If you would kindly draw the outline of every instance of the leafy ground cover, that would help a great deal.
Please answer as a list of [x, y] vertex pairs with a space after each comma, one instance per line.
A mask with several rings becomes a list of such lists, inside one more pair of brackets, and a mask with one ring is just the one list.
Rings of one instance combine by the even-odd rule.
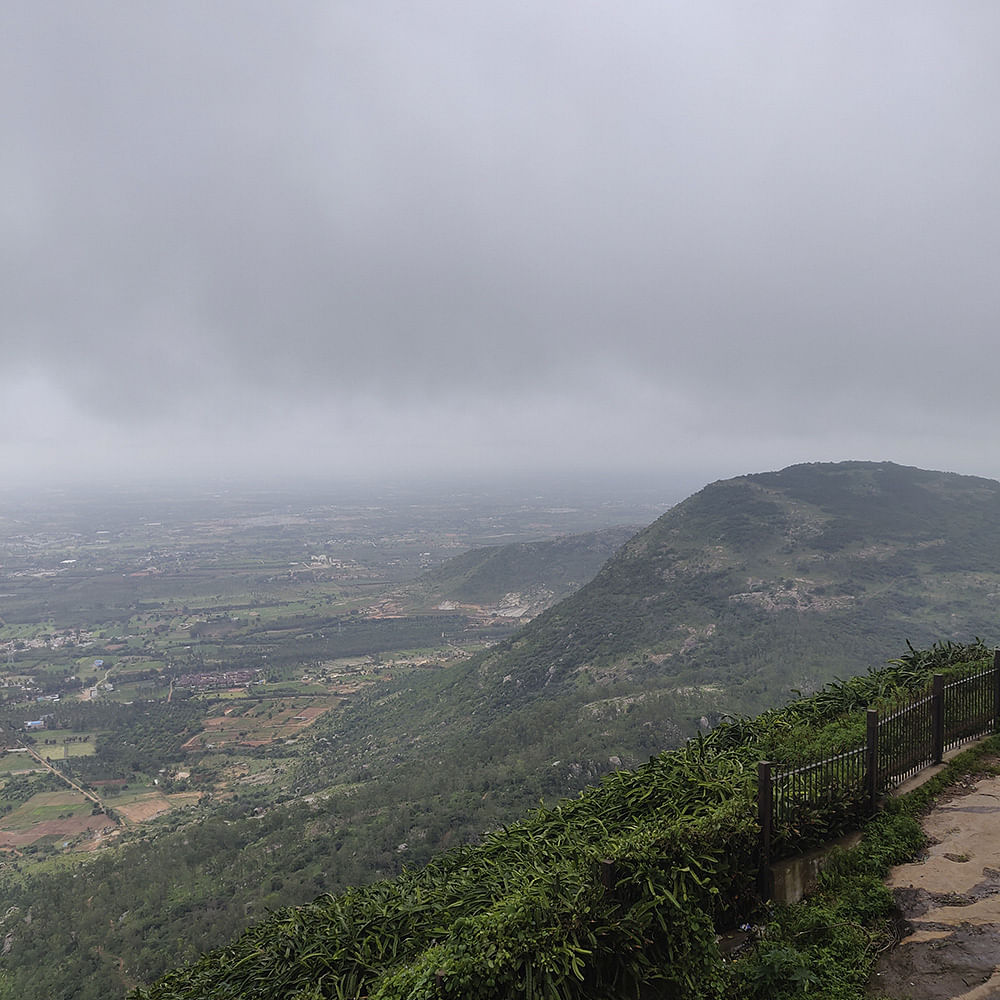
[[[355, 997], [407, 1000], [425, 998], [607, 998], [633, 996], [644, 986], [678, 998], [720, 996], [737, 984], [745, 996], [788, 995], [856, 996], [863, 980], [858, 960], [870, 952], [876, 925], [888, 914], [887, 892], [875, 888], [886, 867], [919, 847], [919, 827], [899, 808], [872, 823], [862, 849], [831, 867], [822, 892], [807, 907], [771, 914], [767, 932], [751, 959], [728, 965], [720, 957], [716, 931], [753, 916], [761, 905], [756, 893], [755, 762], [794, 744], [803, 756], [839, 749], [856, 734], [847, 720], [869, 705], [923, 688], [938, 665], [959, 673], [982, 666], [986, 652], [981, 646], [959, 647], [949, 644], [924, 655], [917, 653], [752, 720], [734, 720], [630, 772], [616, 772], [596, 787], [487, 836], [482, 844], [446, 853], [422, 869], [273, 915], [230, 945], [134, 994], [136, 1000], [187, 1000], [232, 997], [284, 1000]], [[787, 851], [842, 833], [843, 813], [834, 802], [828, 813], [812, 812], [810, 828], [785, 838]]]

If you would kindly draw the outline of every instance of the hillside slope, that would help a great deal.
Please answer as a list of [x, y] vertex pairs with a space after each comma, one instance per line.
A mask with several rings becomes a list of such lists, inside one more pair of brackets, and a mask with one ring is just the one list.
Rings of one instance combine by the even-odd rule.
[[[444, 671], [406, 675], [361, 697], [341, 719], [314, 727], [330, 746], [313, 770], [298, 779], [307, 787], [346, 773], [366, 776], [365, 792], [418, 816], [440, 802], [450, 822], [400, 821], [398, 842], [406, 842], [411, 859], [505, 821], [508, 808], [575, 792], [611, 769], [633, 765], [730, 715], [750, 715], [786, 703], [796, 690], [808, 695], [836, 676], [849, 677], [881, 664], [912, 644], [995, 637], [1000, 574], [992, 568], [1000, 549], [1000, 483], [873, 462], [803, 466], [711, 484], [634, 536], [583, 589], [538, 616], [511, 639]], [[390, 870], [391, 857], [383, 850], [382, 871]]]
[[677, 506], [630, 540], [588, 585], [538, 618], [482, 662], [482, 680], [492, 687], [503, 685], [507, 701], [587, 677], [601, 684], [636, 684], [646, 691], [697, 687], [720, 692], [722, 707], [755, 711], [786, 697], [790, 688], [812, 691], [836, 674], [854, 673], [891, 655], [908, 640], [924, 645], [938, 637], [964, 640], [993, 630], [1000, 591], [1000, 483], [980, 478], [926, 471], [885, 463], [853, 462], [805, 465], [713, 483]]
[[595, 575], [601, 567], [638, 529], [625, 527], [614, 527], [597, 531], [549, 539], [476, 548], [450, 559], [407, 587], [405, 593], [412, 602], [438, 607], [446, 603], [477, 607], [485, 611], [512, 617], [531, 616], [571, 594]]
[[[771, 941], [744, 963], [723, 962], [715, 936], [758, 911], [755, 761], [763, 759], [805, 762], [847, 749], [863, 741], [866, 705], [884, 708], [901, 696], [926, 692], [934, 669], [959, 677], [982, 671], [991, 662], [985, 647], [948, 645], [917, 655], [755, 719], [721, 727], [678, 750], [659, 754], [634, 772], [619, 771], [585, 793], [488, 835], [478, 847], [445, 853], [421, 871], [409, 870], [393, 881], [318, 899], [312, 905], [274, 914], [227, 947], [135, 994], [136, 1000], [189, 1000], [226, 997], [316, 1000], [325, 997], [435, 1000], [442, 997], [588, 1000], [645, 995], [700, 1000], [727, 995], [761, 997], [778, 995]], [[859, 996], [885, 933], [891, 902], [886, 892], [827, 915], [827, 922], [793, 938], [797, 949], [814, 946], [812, 954], [786, 948], [784, 966], [809, 964], [811, 984], [826, 988], [847, 977], [837, 996]], [[781, 829], [788, 854], [830, 839], [857, 824], [862, 797], [848, 787], [833, 786], [829, 798], [798, 800]], [[895, 824], [897, 841], [879, 865], [909, 858], [921, 842], [915, 824]], [[826, 930], [849, 922], [854, 930], [848, 947], [830, 948]], [[782, 933], [777, 919], [768, 928], [769, 939]]]

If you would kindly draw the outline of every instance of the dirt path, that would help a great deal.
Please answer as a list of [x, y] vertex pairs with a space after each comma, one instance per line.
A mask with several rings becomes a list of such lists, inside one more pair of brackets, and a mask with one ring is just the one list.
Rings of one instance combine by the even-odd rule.
[[[98, 806], [103, 812], [107, 813], [107, 807], [98, 795], [84, 788], [75, 782], [65, 774], [56, 768], [38, 753], [34, 748], [19, 741], [18, 745], [23, 748], [41, 765], [73, 789]], [[122, 818], [119, 823], [127, 829], [129, 824]]]
[[888, 881], [902, 913], [901, 942], [884, 955], [871, 982], [871, 995], [912, 1000], [1000, 1000], [1000, 777], [967, 778], [945, 794], [922, 824], [932, 843], [919, 862], [894, 868]]
[[107, 683], [111, 670], [109, 669], [105, 674], [103, 679], [99, 681], [95, 681], [95, 684], [90, 688], [84, 691], [85, 700], [96, 700], [100, 685]]

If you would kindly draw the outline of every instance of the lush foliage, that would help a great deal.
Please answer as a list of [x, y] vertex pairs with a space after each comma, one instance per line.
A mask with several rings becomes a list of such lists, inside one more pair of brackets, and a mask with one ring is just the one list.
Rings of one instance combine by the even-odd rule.
[[859, 988], [862, 972], [848, 961], [868, 952], [872, 938], [865, 925], [884, 918], [889, 900], [879, 881], [886, 865], [913, 852], [920, 835], [907, 816], [891, 816], [874, 825], [863, 860], [835, 864], [814, 907], [780, 912], [752, 961], [728, 971], [720, 961], [714, 932], [756, 909], [755, 761], [812, 733], [815, 748], [847, 738], [845, 715], [928, 682], [928, 669], [949, 658], [957, 664], [986, 652], [977, 644], [960, 649], [940, 649], [916, 666], [903, 660], [753, 720], [735, 720], [631, 772], [616, 772], [593, 789], [487, 837], [481, 845], [448, 852], [422, 870], [276, 914], [225, 948], [135, 994], [137, 1000], [180, 1000], [234, 996], [274, 1000], [367, 997], [395, 1000], [448, 997], [604, 998], [635, 995], [640, 984], [654, 984], [669, 996], [694, 997], [722, 989], [733, 976], [750, 995], [773, 995], [777, 983], [789, 996], [809, 991]]

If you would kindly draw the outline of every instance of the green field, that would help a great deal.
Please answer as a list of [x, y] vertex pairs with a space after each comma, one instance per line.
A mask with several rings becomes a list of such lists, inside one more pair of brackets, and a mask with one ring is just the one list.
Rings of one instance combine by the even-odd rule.
[[42, 767], [27, 753], [16, 752], [5, 752], [0, 755], [0, 773], [9, 773], [19, 771], [27, 771]]
[[41, 730], [34, 733], [34, 750], [42, 756], [55, 760], [64, 759], [69, 757], [90, 756], [96, 752], [96, 745], [99, 732], [75, 732], [67, 730]]
[[28, 830], [40, 823], [82, 815], [90, 815], [94, 804], [78, 793], [68, 788], [64, 790], [36, 793], [26, 802], [3, 818], [0, 824], [4, 830], [15, 831]]

